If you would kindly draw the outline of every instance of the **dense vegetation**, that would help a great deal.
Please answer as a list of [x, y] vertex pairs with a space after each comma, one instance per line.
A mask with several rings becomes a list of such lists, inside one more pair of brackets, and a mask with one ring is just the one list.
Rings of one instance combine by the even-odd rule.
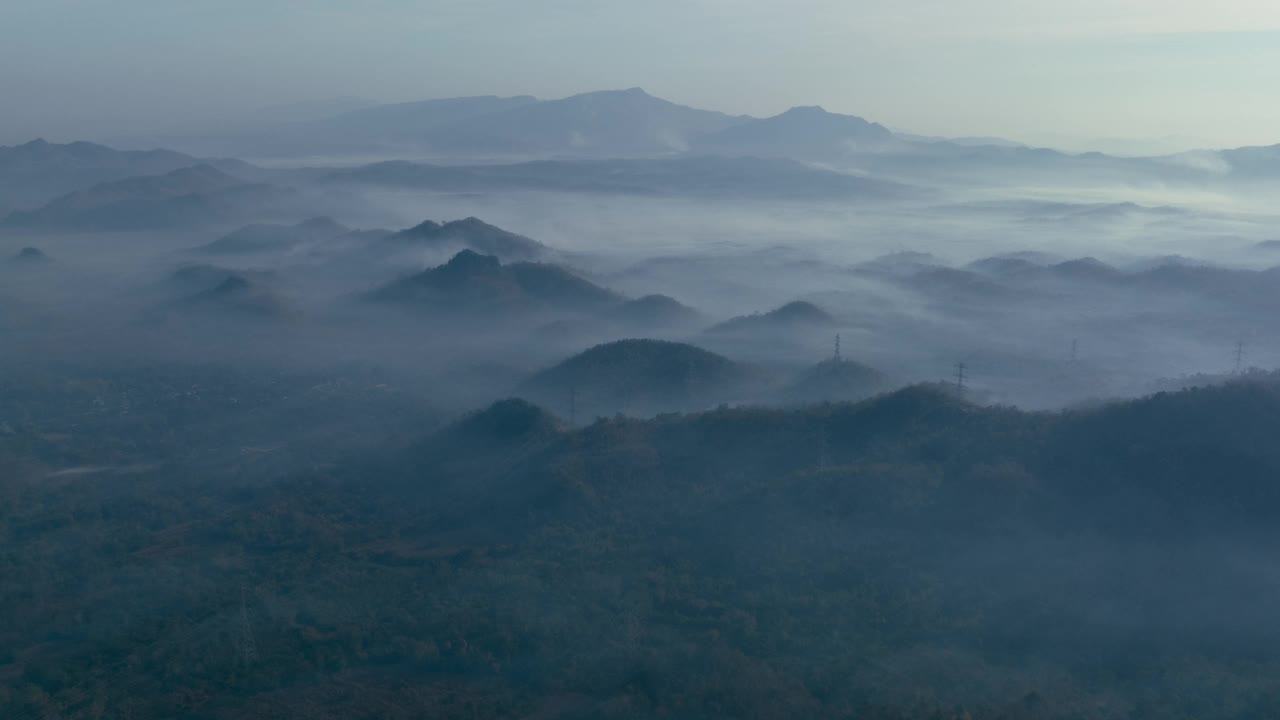
[[524, 400], [505, 401], [434, 432], [422, 400], [376, 381], [155, 368], [69, 379], [51, 368], [13, 373], [0, 390], [0, 716], [16, 718], [805, 717], [910, 718], [1256, 718], [1280, 712], [1272, 553], [1280, 510], [1280, 448], [1269, 435], [1280, 420], [1280, 389], [1267, 381], [1193, 390], [1056, 416], [973, 406], [941, 390], [919, 386], [856, 405], [821, 405], [793, 411], [744, 408], [642, 420], [610, 418], [576, 430]]

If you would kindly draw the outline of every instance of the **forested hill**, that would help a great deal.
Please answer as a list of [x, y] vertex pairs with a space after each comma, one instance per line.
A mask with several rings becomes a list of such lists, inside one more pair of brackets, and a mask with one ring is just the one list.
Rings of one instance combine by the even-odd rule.
[[[642, 420], [614, 418], [575, 430], [527, 401], [505, 400], [399, 449], [361, 453], [327, 468], [301, 468], [275, 483], [184, 482], [161, 474], [60, 483], [9, 483], [0, 517], [0, 543], [25, 551], [0, 554], [0, 715], [7, 717], [141, 717], [244, 718], [680, 717], [932, 719], [1253, 718], [1280, 714], [1280, 669], [1273, 562], [1280, 514], [1280, 388], [1262, 382], [1230, 384], [1055, 415], [976, 407], [942, 388], [914, 387], [865, 402], [783, 410], [744, 408]], [[27, 430], [12, 427], [0, 441], [17, 453]]]

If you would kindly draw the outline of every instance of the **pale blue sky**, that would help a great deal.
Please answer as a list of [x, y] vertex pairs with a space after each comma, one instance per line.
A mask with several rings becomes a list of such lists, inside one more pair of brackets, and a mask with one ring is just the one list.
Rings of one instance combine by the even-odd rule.
[[349, 96], [392, 102], [467, 94], [530, 94], [551, 98], [594, 89], [638, 86], [675, 101], [724, 111], [769, 115], [798, 104], [819, 104], [915, 133], [1004, 136], [1035, 142], [1072, 137], [1192, 137], [1217, 145], [1272, 144], [1280, 137], [1280, 3], [1276, 0], [787, 0], [362, 0], [0, 0], [0, 143], [40, 135], [56, 139], [152, 133], [210, 126], [266, 105]]

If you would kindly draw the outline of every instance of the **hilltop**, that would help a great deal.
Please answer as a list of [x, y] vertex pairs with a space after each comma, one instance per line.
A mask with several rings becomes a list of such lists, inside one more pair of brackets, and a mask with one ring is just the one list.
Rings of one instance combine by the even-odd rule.
[[660, 340], [628, 339], [595, 346], [535, 375], [520, 386], [519, 393], [566, 414], [572, 410], [586, 417], [624, 412], [641, 415], [684, 410], [694, 410], [741, 399], [740, 395], [760, 392], [753, 384], [764, 377], [758, 371], [692, 345]]

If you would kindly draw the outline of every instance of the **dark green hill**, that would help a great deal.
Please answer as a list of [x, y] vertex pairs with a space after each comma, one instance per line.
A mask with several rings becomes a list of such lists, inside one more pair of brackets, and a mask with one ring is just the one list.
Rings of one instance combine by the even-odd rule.
[[891, 381], [886, 375], [866, 365], [846, 359], [836, 358], [822, 362], [805, 371], [781, 391], [780, 398], [787, 403], [801, 404], [860, 401], [891, 388]]
[[[792, 409], [739, 408], [650, 419], [610, 418], [572, 430], [534, 404], [508, 399], [404, 446], [394, 442], [328, 465], [310, 456], [343, 433], [331, 431], [299, 451], [292, 469], [274, 483], [255, 475], [240, 444], [283, 423], [260, 421], [244, 435], [230, 398], [260, 398], [240, 419], [329, 383], [251, 387], [195, 376], [168, 378], [162, 386], [0, 380], [0, 413], [0, 466], [26, 470], [59, 457], [83, 467], [107, 451], [129, 457], [158, 443], [175, 468], [199, 468], [212, 456], [210, 429], [232, 433], [233, 459], [202, 483], [161, 466], [86, 479], [0, 472], [0, 573], [0, 715], [96, 718], [122, 707], [137, 718], [502, 717], [991, 720], [1233, 719], [1275, 717], [1280, 712], [1274, 556], [1280, 549], [1280, 445], [1270, 439], [1280, 420], [1280, 389], [1273, 381], [1227, 384], [1054, 415], [972, 405], [942, 387], [914, 386], [863, 402]], [[38, 388], [79, 399], [52, 417], [61, 434], [37, 425]], [[384, 405], [358, 405], [353, 430], [388, 415]], [[660, 353], [715, 367], [723, 363], [684, 350]], [[91, 441], [65, 447], [86, 422], [99, 430]], [[306, 404], [285, 419], [313, 422], [317, 404]], [[618, 353], [607, 347], [582, 369]]]
[[534, 260], [547, 256], [548, 248], [537, 241], [486, 223], [474, 217], [442, 223], [428, 220], [414, 227], [390, 235], [384, 242], [401, 246], [419, 247], [437, 250], [454, 250], [469, 249], [480, 254], [496, 256], [504, 262]]
[[29, 246], [23, 248], [9, 259], [11, 264], [32, 265], [44, 265], [51, 262], [49, 256], [38, 248]]
[[669, 329], [691, 328], [702, 322], [703, 316], [696, 310], [666, 295], [655, 294], [628, 301], [609, 310], [602, 316], [606, 321], [614, 322], [632, 328]]
[[759, 392], [755, 384], [763, 377], [757, 371], [692, 345], [650, 339], [628, 339], [596, 346], [535, 375], [520, 387], [519, 392], [564, 414], [575, 410], [582, 419], [622, 412], [642, 415], [663, 412], [701, 409], [720, 403], [734, 401]]
[[445, 264], [399, 280], [371, 294], [370, 300], [401, 304], [421, 309], [451, 314], [468, 313], [517, 313], [544, 310], [587, 313], [621, 302], [621, 296], [594, 284], [557, 265], [533, 263], [502, 264], [497, 257], [464, 249]]
[[830, 314], [813, 304], [805, 301], [794, 301], [766, 313], [758, 313], [734, 318], [712, 327], [706, 332], [722, 334], [748, 334], [792, 331], [830, 328], [835, 326], [836, 321]]

